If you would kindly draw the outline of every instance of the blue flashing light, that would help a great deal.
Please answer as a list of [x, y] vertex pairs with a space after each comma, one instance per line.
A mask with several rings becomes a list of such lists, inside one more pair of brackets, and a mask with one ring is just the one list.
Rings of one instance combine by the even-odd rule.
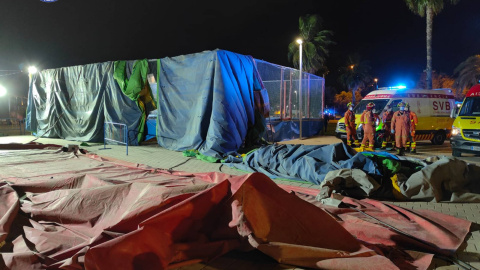
[[[404, 85], [399, 85], [397, 86], [392, 86], [384, 88], [382, 89], [394, 90], [400, 90], [408, 88]], [[383, 88], [379, 88], [381, 89]]]

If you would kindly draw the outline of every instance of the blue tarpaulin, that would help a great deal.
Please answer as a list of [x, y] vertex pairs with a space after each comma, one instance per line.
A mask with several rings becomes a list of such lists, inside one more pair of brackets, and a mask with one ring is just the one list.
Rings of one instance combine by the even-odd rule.
[[[268, 131], [264, 139], [271, 142], [277, 142], [289, 140], [298, 139], [300, 134], [299, 129], [300, 124], [298, 119], [285, 121], [280, 119], [272, 120], [268, 119], [267, 123]], [[323, 121], [319, 120], [309, 119], [302, 119], [302, 137], [311, 137], [319, 134], [323, 127]]]
[[242, 145], [250, 128], [255, 124], [254, 91], [261, 91], [261, 83], [256, 75], [256, 69], [252, 57], [221, 50], [216, 50], [194, 54], [162, 59], [158, 60], [157, 101], [158, 99], [157, 138], [159, 145], [168, 149], [180, 151], [194, 149], [205, 155], [220, 158], [226, 153], [238, 150]]
[[243, 160], [234, 158], [230, 158], [225, 161], [226, 165], [248, 172], [261, 172], [272, 178], [281, 178], [302, 181], [307, 181], [316, 184], [320, 184], [324, 179], [327, 173], [334, 170], [343, 169], [360, 169], [371, 175], [381, 175], [377, 165], [373, 160], [360, 153], [356, 153], [349, 147], [342, 143], [328, 145], [302, 145], [278, 144], [265, 146], [258, 149], [245, 156]]

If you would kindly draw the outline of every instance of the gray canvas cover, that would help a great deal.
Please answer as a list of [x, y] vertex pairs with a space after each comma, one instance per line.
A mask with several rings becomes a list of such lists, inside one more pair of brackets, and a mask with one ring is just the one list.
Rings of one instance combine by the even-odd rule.
[[[101, 142], [103, 138], [104, 121], [126, 124], [129, 130], [136, 130], [140, 119], [141, 113], [135, 102], [123, 94], [113, 76], [114, 68], [114, 62], [100, 63], [45, 70], [34, 76], [32, 85], [30, 89], [27, 116], [27, 129], [42, 137], [53, 138], [57, 137], [69, 140]], [[128, 136], [130, 145], [137, 145], [136, 134], [130, 132]]]

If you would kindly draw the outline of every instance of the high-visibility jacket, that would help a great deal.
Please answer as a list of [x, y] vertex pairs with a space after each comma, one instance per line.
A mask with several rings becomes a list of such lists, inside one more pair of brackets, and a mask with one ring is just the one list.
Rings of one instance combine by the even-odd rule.
[[410, 118], [411, 124], [410, 129], [411, 131], [415, 131], [416, 127], [416, 126], [418, 123], [418, 118], [415, 112], [411, 111], [408, 113], [410, 114]]
[[367, 140], [372, 147], [373, 149], [374, 142], [374, 138], [376, 121], [379, 120], [378, 115], [374, 114], [371, 110], [365, 110], [362, 114], [360, 118], [360, 122], [363, 124], [364, 136], [362, 143], [362, 146], [366, 146], [366, 145]]
[[395, 111], [393, 118], [392, 117], [391, 129], [394, 130], [396, 145], [396, 147], [400, 149], [401, 148], [406, 146], [406, 144], [408, 137], [410, 133], [410, 128], [411, 124], [410, 117], [409, 113], [405, 111], [397, 111], [396, 113]]
[[371, 125], [369, 126], [375, 125], [376, 121], [378, 117], [378, 116], [371, 111], [367, 110], [365, 110], [362, 114], [360, 118], [360, 122], [365, 125]]
[[353, 111], [349, 110], [348, 109], [344, 116], [345, 124], [346, 127], [349, 127], [355, 129], [355, 115]]
[[383, 114], [382, 118], [383, 130], [390, 132], [391, 128], [391, 124], [393, 116], [393, 111], [385, 111]]
[[352, 142], [358, 143], [356, 135], [356, 131], [355, 116], [354, 112], [350, 110], [346, 110], [348, 111], [345, 114], [345, 127], [347, 135], [347, 145], [351, 146]]

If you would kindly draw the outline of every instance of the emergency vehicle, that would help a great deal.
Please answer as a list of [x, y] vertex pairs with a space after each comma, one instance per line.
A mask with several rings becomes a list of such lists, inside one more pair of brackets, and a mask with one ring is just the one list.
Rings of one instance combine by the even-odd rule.
[[480, 154], [480, 84], [477, 84], [468, 91], [457, 116], [454, 110], [452, 113], [452, 117], [456, 117], [453, 123], [451, 131], [451, 141], [452, 155], [457, 157], [461, 156], [461, 153], [465, 153]]
[[[410, 111], [415, 112], [418, 118], [418, 125], [416, 126], [415, 141], [430, 140], [433, 144], [440, 145], [444, 143], [445, 139], [450, 138], [453, 120], [451, 117], [451, 111], [454, 107], [455, 103], [454, 97], [451, 89], [435, 89], [431, 90], [417, 89], [405, 89], [402, 87], [386, 87], [371, 92], [366, 96], [355, 106], [354, 110], [356, 117], [357, 137], [361, 140], [363, 136], [362, 129], [360, 123], [360, 116], [365, 109], [367, 104], [371, 102], [375, 103], [375, 110], [381, 119], [383, 111], [386, 105], [390, 105], [394, 112], [400, 110], [396, 105], [402, 101], [410, 104]], [[346, 139], [346, 132], [344, 118], [342, 118], [337, 122], [336, 132], [336, 136], [342, 139]], [[377, 124], [375, 140], [377, 148], [381, 144], [382, 128], [381, 121]]]

